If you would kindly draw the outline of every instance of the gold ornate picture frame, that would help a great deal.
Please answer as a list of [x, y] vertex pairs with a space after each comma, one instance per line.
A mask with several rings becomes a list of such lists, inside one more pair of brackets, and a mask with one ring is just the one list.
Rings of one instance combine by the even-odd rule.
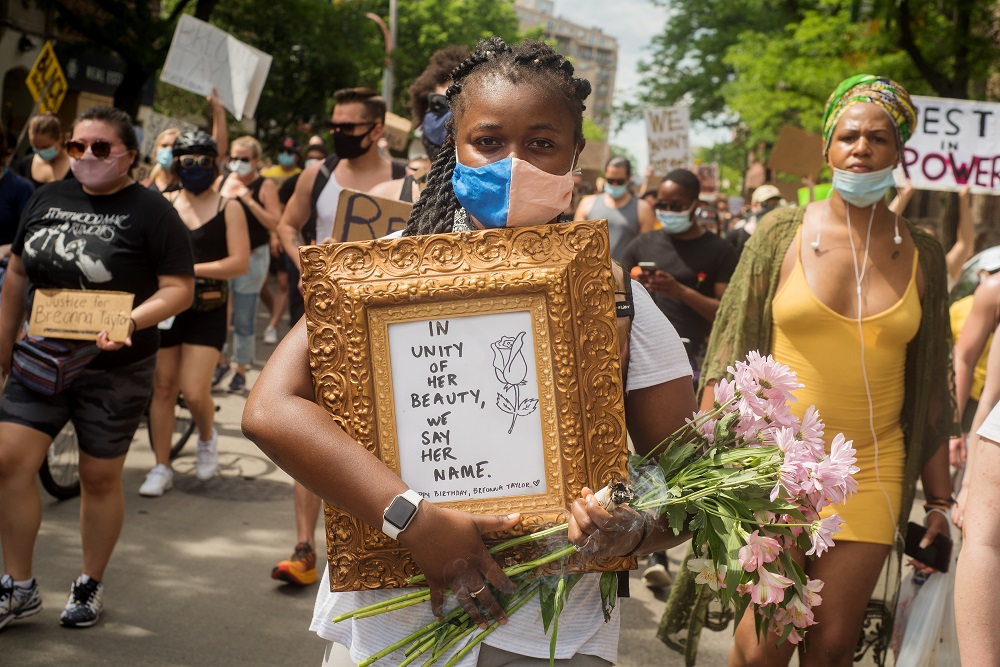
[[[616, 478], [627, 478], [627, 450], [614, 289], [606, 222], [588, 222], [489, 230], [304, 247], [301, 251], [311, 369], [316, 399], [343, 428], [428, 500], [473, 513], [521, 512], [522, 522], [511, 532], [489, 536], [488, 544], [565, 522], [569, 506], [586, 485], [596, 490]], [[408, 552], [381, 531], [330, 505], [325, 506], [329, 566], [333, 591], [401, 587], [418, 571]], [[579, 570], [621, 570], [635, 567], [635, 559], [575, 560], [570, 566]], [[539, 554], [539, 545], [527, 544], [503, 553], [508, 562], [521, 562]]]

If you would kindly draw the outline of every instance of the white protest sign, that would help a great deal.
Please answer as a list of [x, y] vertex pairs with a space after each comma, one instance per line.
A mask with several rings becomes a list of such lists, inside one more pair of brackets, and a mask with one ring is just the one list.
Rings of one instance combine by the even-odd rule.
[[401, 478], [414, 490], [432, 501], [442, 501], [541, 494], [546, 492], [544, 450], [531, 313], [518, 311], [464, 316], [445, 319], [391, 323], [387, 328]]
[[188, 15], [183, 15], [178, 22], [160, 78], [166, 82], [196, 93], [207, 95], [215, 88], [223, 105], [240, 121], [244, 115], [252, 118], [272, 61], [270, 56], [238, 40], [222, 30]]
[[913, 101], [917, 111], [917, 126], [904, 148], [903, 171], [916, 189], [947, 191], [957, 191], [967, 184], [974, 193], [1000, 193], [1000, 104], [976, 101], [914, 96]]
[[168, 129], [175, 128], [182, 132], [196, 130], [198, 127], [193, 124], [154, 112], [150, 112], [143, 126], [143, 139], [140, 148], [141, 156], [155, 158], [156, 148], [156, 140], [163, 131]]
[[689, 109], [685, 107], [646, 108], [645, 115], [649, 156], [649, 164], [657, 178], [664, 176], [673, 169], [687, 169], [691, 162], [689, 143]]

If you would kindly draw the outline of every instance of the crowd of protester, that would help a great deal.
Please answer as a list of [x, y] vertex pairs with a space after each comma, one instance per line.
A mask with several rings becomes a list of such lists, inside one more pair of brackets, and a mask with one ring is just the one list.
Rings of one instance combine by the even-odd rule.
[[[494, 634], [462, 664], [527, 666], [548, 663], [549, 639], [538, 625], [506, 615], [492, 594], [511, 586], [485, 551], [480, 534], [510, 527], [516, 517], [483, 517], [425, 505], [401, 535], [439, 600], [430, 611], [408, 611], [402, 623], [332, 626], [333, 615], [386, 597], [384, 592], [330, 593], [326, 567], [318, 577], [315, 535], [323, 499], [375, 525], [407, 485], [348, 435], [313, 400], [299, 280], [299, 246], [331, 242], [339, 195], [345, 187], [415, 204], [403, 236], [572, 220], [608, 220], [611, 256], [634, 287], [633, 345], [628, 359], [626, 421], [635, 451], [647, 452], [701, 406], [710, 407], [728, 365], [751, 349], [774, 355], [805, 383], [798, 405], [817, 405], [830, 431], [850, 434], [858, 451], [860, 493], [837, 511], [847, 521], [830, 555], [801, 567], [828, 584], [807, 643], [800, 647], [758, 634], [749, 615], [737, 625], [730, 665], [786, 664], [797, 650], [802, 664], [849, 664], [873, 596], [891, 606], [898, 582], [900, 546], [919, 478], [929, 526], [925, 542], [965, 529], [955, 593], [964, 664], [996, 664], [1000, 648], [991, 627], [1000, 605], [973, 581], [1000, 576], [994, 474], [1000, 466], [1000, 352], [990, 345], [1000, 321], [1000, 252], [980, 256], [975, 291], [950, 303], [949, 294], [974, 250], [974, 222], [967, 188], [958, 197], [957, 241], [946, 251], [934, 234], [904, 221], [909, 185], [887, 206], [893, 171], [917, 119], [907, 91], [888, 79], [862, 74], [843, 81], [822, 111], [826, 161], [834, 176], [831, 196], [804, 206], [789, 205], [776, 185], [763, 183], [742, 200], [704, 191], [696, 174], [683, 168], [639, 181], [628, 158], [612, 157], [592, 184], [579, 171], [582, 115], [590, 87], [552, 47], [531, 40], [513, 47], [494, 37], [476, 48], [449, 47], [437, 53], [409, 91], [411, 114], [422, 141], [406, 162], [390, 155], [384, 142], [386, 104], [372, 89], [336, 90], [328, 136], [286, 137], [271, 157], [251, 135], [228, 140], [224, 111], [213, 94], [213, 132], [168, 129], [155, 138], [152, 173], [140, 183], [131, 178], [139, 156], [136, 130], [127, 114], [105, 106], [88, 109], [65, 132], [54, 114], [35, 115], [26, 127], [31, 153], [6, 163], [14, 148], [0, 127], [0, 278], [0, 366], [6, 379], [0, 409], [0, 627], [41, 610], [39, 586], [32, 575], [33, 546], [43, 517], [34, 477], [54, 436], [71, 420], [80, 446], [82, 566], [59, 622], [66, 627], [90, 627], [101, 618], [105, 572], [124, 519], [122, 468], [139, 420], [148, 413], [155, 463], [137, 492], [155, 499], [174, 486], [169, 453], [176, 404], [181, 399], [195, 420], [198, 480], [211, 480], [219, 471], [213, 388], [248, 397], [243, 431], [295, 479], [292, 555], [274, 566], [272, 578], [300, 587], [320, 582], [312, 629], [330, 643], [323, 664], [352, 665], [440, 611], [440, 590], [452, 589], [473, 620], [504, 619], [510, 627]], [[35, 288], [123, 290], [136, 294], [127, 337], [114, 341], [106, 331], [72, 351], [90, 357], [70, 386], [45, 396], [10, 371]], [[617, 540], [600, 539], [612, 519], [585, 497], [574, 508], [570, 535], [580, 543], [602, 544], [599, 555], [643, 554], [645, 585], [671, 591], [662, 632], [695, 643], [705, 609], [688, 567], [672, 575], [665, 549], [679, 543], [664, 526], [616, 527]], [[576, 588], [560, 622], [557, 665], [607, 665], [616, 662], [619, 620], [595, 622], [600, 586], [589, 576]], [[486, 168], [504, 164], [527, 175], [501, 197], [486, 196]], [[279, 345], [251, 389], [247, 372], [257, 361], [256, 339]], [[270, 314], [264, 331], [256, 331], [259, 298]]]

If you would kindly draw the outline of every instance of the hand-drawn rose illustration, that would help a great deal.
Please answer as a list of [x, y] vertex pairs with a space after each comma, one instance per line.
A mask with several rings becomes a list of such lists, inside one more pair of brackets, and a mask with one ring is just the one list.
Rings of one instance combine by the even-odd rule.
[[[504, 385], [503, 392], [497, 394], [497, 406], [502, 412], [512, 415], [511, 426], [507, 433], [512, 433], [517, 417], [529, 415], [537, 409], [538, 400], [533, 398], [520, 399], [518, 387], [526, 385], [527, 364], [523, 354], [524, 339], [527, 332], [521, 332], [514, 336], [502, 336], [500, 340], [491, 344], [494, 354], [493, 364], [497, 379]], [[513, 388], [513, 401], [509, 400], [504, 394]]]

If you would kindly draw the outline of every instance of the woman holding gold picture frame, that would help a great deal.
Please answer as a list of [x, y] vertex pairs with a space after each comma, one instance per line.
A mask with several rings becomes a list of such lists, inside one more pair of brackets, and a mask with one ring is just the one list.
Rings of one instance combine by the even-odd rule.
[[[329, 620], [340, 613], [393, 595], [384, 590], [331, 594], [327, 574], [320, 585], [312, 629], [329, 642], [326, 664], [345, 665], [358, 662], [442, 614], [445, 589], [450, 589], [474, 621], [486, 628], [487, 617], [507, 622], [457, 664], [526, 666], [549, 664], [549, 641], [536, 614], [525, 612], [507, 619], [492, 590], [511, 592], [511, 584], [485, 547], [481, 535], [513, 528], [521, 515], [475, 515], [421, 501], [396, 474], [341, 429], [314, 398], [305, 321], [300, 321], [275, 351], [249, 397], [243, 417], [243, 432], [279, 465], [326, 500], [399, 541], [412, 555], [431, 586], [431, 609], [411, 606], [407, 611], [334, 626]], [[556, 220], [572, 196], [572, 173], [583, 147], [582, 114], [591, 84], [573, 76], [573, 66], [544, 43], [529, 41], [513, 47], [494, 37], [480, 43], [475, 53], [455, 70], [447, 93], [454, 116], [448, 127], [447, 149], [439, 152], [428, 177], [428, 184], [410, 217], [405, 236], [490, 228], [543, 225]], [[692, 415], [695, 409], [690, 366], [679, 337], [642, 289], [635, 287], [625, 402], [627, 428], [638, 453], [648, 452]], [[583, 576], [559, 619], [557, 665], [605, 666], [617, 660], [619, 611], [605, 624], [597, 575]], [[572, 508], [570, 538], [589, 556], [623, 556], [663, 549], [681, 540], [661, 530], [648, 530], [645, 519], [627, 508], [608, 515], [586, 487]], [[350, 648], [351, 659], [335, 657], [335, 643]], [[392, 653], [386, 664], [397, 664], [402, 658]]]

